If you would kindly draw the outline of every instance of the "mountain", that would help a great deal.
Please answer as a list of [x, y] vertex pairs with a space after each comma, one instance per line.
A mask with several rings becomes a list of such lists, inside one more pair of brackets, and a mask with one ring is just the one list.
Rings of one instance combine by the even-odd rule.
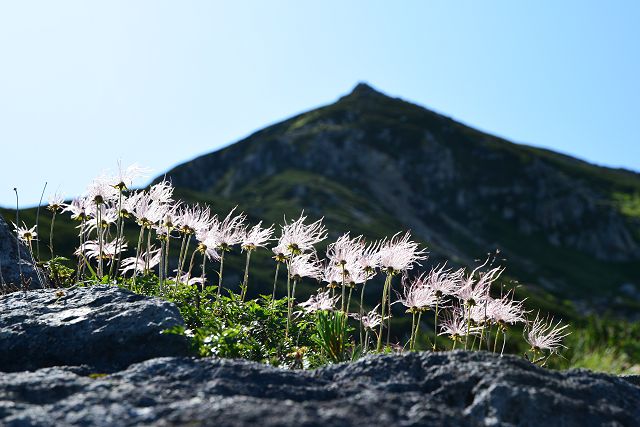
[[[235, 206], [249, 214], [250, 220], [281, 224], [283, 217], [296, 218], [302, 209], [313, 219], [324, 217], [332, 240], [345, 231], [376, 239], [407, 229], [431, 251], [425, 268], [447, 261], [450, 265], [477, 266], [488, 254], [499, 250], [498, 263], [507, 267], [508, 280], [519, 281], [521, 296], [529, 298], [528, 305], [568, 317], [580, 317], [581, 313], [606, 311], [634, 318], [640, 316], [640, 175], [630, 171], [596, 166], [552, 151], [516, 144], [479, 131], [410, 102], [384, 95], [365, 84], [359, 84], [352, 92], [332, 104], [296, 116], [259, 131], [241, 141], [173, 168], [165, 174], [176, 185], [176, 197], [186, 201], [211, 204], [216, 213], [225, 214]], [[272, 292], [274, 264], [267, 251], [257, 251], [252, 260], [250, 295]], [[76, 226], [67, 214], [56, 217], [54, 242], [57, 253], [69, 256], [77, 245]], [[225, 287], [236, 287], [242, 277], [244, 258], [236, 252], [225, 258]], [[47, 259], [51, 213], [40, 210], [38, 251]], [[20, 220], [34, 226], [37, 211], [34, 207], [20, 212]], [[374, 304], [379, 298], [379, 286], [367, 286], [367, 299]], [[302, 299], [319, 286], [310, 282], [301, 284], [299, 294]], [[126, 230], [130, 247], [135, 247], [138, 231], [133, 226]], [[6, 219], [16, 215], [8, 209], [0, 209]], [[171, 251], [173, 257], [181, 250], [175, 246]]]
[[460, 265], [473, 265], [497, 248], [512, 277], [534, 289], [590, 307], [614, 304], [635, 312], [640, 300], [640, 175], [631, 171], [601, 167], [548, 150], [513, 143], [477, 130], [405, 100], [388, 96], [363, 83], [333, 104], [309, 111], [268, 127], [232, 145], [177, 166], [166, 173], [185, 199], [209, 201], [218, 206], [230, 207], [236, 204], [254, 217], [277, 223], [304, 210], [313, 217], [323, 216], [335, 235], [347, 230], [376, 238], [403, 229], [411, 229], [416, 238], [428, 244], [433, 259]]

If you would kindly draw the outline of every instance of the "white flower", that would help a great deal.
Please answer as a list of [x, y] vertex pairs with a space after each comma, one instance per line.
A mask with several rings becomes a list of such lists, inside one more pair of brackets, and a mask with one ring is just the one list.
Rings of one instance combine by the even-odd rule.
[[480, 305], [484, 300], [489, 297], [490, 285], [496, 280], [497, 280], [504, 270], [503, 268], [499, 267], [492, 269], [485, 273], [477, 280], [475, 278], [475, 274], [479, 267], [467, 276], [463, 283], [453, 294], [469, 306]]
[[129, 189], [133, 184], [133, 180], [140, 178], [146, 177], [150, 170], [147, 168], [142, 167], [135, 163], [130, 165], [124, 169], [123, 169], [120, 161], [118, 161], [118, 172], [116, 176], [112, 178], [112, 185], [121, 191]]
[[302, 307], [305, 312], [310, 313], [322, 310], [330, 311], [334, 310], [335, 305], [339, 297], [331, 297], [330, 291], [321, 292], [319, 291], [317, 295], [312, 295], [308, 300], [298, 305]]
[[30, 227], [29, 229], [23, 221], [23, 225], [24, 226], [20, 227], [13, 223], [14, 226], [19, 239], [28, 244], [32, 241], [37, 240], [38, 235], [36, 231], [36, 226]]
[[342, 282], [342, 273], [340, 270], [330, 263], [327, 263], [323, 268], [321, 278], [321, 282], [326, 282], [328, 287], [332, 287], [334, 288], [339, 286]]
[[[180, 280], [177, 280], [177, 277], [170, 277], [169, 280], [174, 281], [177, 285], [177, 283], [181, 283], [189, 285], [202, 284], [204, 283], [203, 278], [198, 276], [194, 277], [189, 277], [189, 273], [185, 273], [181, 276]], [[178, 270], [174, 270], [174, 272], [177, 275]]]
[[102, 254], [100, 251], [100, 246], [98, 240], [90, 240], [84, 243], [82, 247], [77, 249], [74, 254], [78, 256], [81, 255], [83, 250], [86, 256], [91, 259], [96, 259], [100, 256], [103, 259], [112, 259], [120, 252], [126, 250], [127, 244], [123, 238], [119, 239], [115, 239], [109, 242], [104, 242], [102, 245]]
[[[467, 322], [462, 310], [460, 308], [456, 308], [450, 313], [444, 315], [444, 320], [440, 325], [441, 332], [437, 335], [448, 335], [453, 340], [458, 340], [465, 336], [466, 336], [468, 327]], [[473, 326], [469, 327], [469, 335], [477, 335], [481, 333], [481, 328]]]
[[554, 326], [553, 318], [546, 320], [540, 318], [538, 312], [534, 321], [528, 324], [525, 329], [525, 340], [530, 344], [533, 351], [542, 351], [547, 350], [553, 353], [558, 351], [562, 347], [566, 347], [561, 343], [563, 339], [571, 333], [565, 330], [569, 325], [560, 326], [561, 322], [557, 322]]
[[445, 270], [445, 266], [433, 268], [426, 278], [426, 285], [433, 290], [438, 298], [449, 295], [453, 295], [460, 286], [464, 273], [464, 269], [460, 269], [454, 272], [450, 270]]
[[262, 222], [261, 220], [260, 222], [244, 233], [244, 235], [242, 238], [242, 248], [245, 250], [254, 250], [259, 247], [264, 247], [271, 238], [274, 231], [273, 225], [268, 228], [261, 228]]
[[331, 263], [336, 266], [343, 266], [355, 264], [362, 255], [362, 235], [351, 239], [348, 232], [340, 236], [335, 242], [328, 245], [326, 254]]
[[231, 247], [241, 242], [245, 234], [244, 223], [247, 215], [241, 214], [235, 216], [233, 215], [236, 208], [233, 208], [222, 222], [218, 220], [217, 216], [213, 218], [212, 224], [209, 232], [208, 230], [210, 242], [214, 241], [217, 242], [216, 248], [226, 251], [230, 250]]
[[159, 223], [163, 218], [167, 210], [166, 206], [153, 199], [150, 194], [144, 193], [137, 197], [136, 203], [131, 213], [135, 218], [139, 225], [149, 228], [153, 225]]
[[62, 195], [57, 192], [56, 192], [49, 197], [48, 201], [48, 205], [47, 209], [56, 212], [65, 206], [64, 199]]
[[[374, 330], [382, 323], [383, 319], [382, 317], [378, 312], [380, 305], [378, 305], [367, 313], [361, 316], [359, 313], [354, 313], [350, 314], [350, 316], [362, 322], [362, 324], [365, 329]], [[389, 317], [385, 317], [385, 321], [386, 319]]]
[[433, 289], [427, 286], [423, 275], [422, 275], [412, 281], [403, 278], [403, 295], [399, 296], [398, 302], [404, 305], [408, 310], [413, 312], [418, 311], [422, 311], [435, 305], [438, 299]]
[[379, 255], [380, 259], [380, 266], [388, 272], [393, 274], [412, 269], [415, 263], [419, 265], [419, 261], [426, 258], [424, 250], [419, 250], [419, 244], [410, 240], [411, 237], [410, 232], [406, 232], [404, 235], [396, 234], [391, 239], [382, 241], [380, 245]]
[[87, 219], [88, 214], [87, 213], [88, 203], [87, 198], [83, 197], [78, 198], [74, 198], [70, 204], [65, 204], [62, 212], [70, 212], [72, 219], [77, 220], [83, 220]]
[[101, 176], [91, 182], [87, 190], [87, 199], [90, 201], [92, 205], [101, 204], [116, 200], [118, 197], [119, 191], [111, 185], [109, 177]]
[[380, 256], [379, 249], [380, 251], [381, 242], [375, 241], [363, 247], [357, 262], [361, 268], [371, 274], [372, 276], [375, 275], [375, 270], [380, 267]]
[[326, 232], [325, 228], [322, 224], [322, 219], [307, 225], [303, 222], [307, 219], [302, 213], [299, 219], [287, 224], [285, 218], [285, 225], [281, 226], [282, 234], [276, 246], [272, 250], [276, 256], [286, 256], [297, 255], [307, 251], [313, 250], [314, 245], [320, 242], [326, 238]]
[[320, 263], [316, 258], [314, 253], [309, 253], [305, 254], [297, 255], [291, 258], [289, 264], [289, 274], [294, 280], [298, 280], [304, 277], [308, 277], [316, 279], [320, 279], [322, 273], [322, 269]]
[[206, 233], [211, 228], [213, 221], [211, 215], [209, 206], [201, 206], [197, 204], [193, 206], [185, 206], [184, 208], [180, 209], [177, 215], [176, 222], [177, 227], [183, 234]]
[[159, 204], [166, 204], [173, 203], [173, 198], [174, 187], [169, 181], [164, 180], [160, 182], [151, 186], [149, 189], [148, 193], [151, 200]]
[[507, 295], [498, 299], [491, 298], [487, 302], [487, 310], [486, 314], [488, 318], [497, 323], [502, 324], [512, 324], [526, 322], [526, 318], [525, 316], [526, 312], [523, 306], [524, 301], [516, 301]]
[[[147, 263], [147, 253], [145, 252], [138, 257], [129, 257], [122, 260], [122, 265], [121, 272], [123, 275], [130, 271], [134, 271], [137, 274], [143, 274], [145, 267]], [[149, 268], [151, 269], [160, 263], [161, 253], [160, 249], [154, 249], [152, 248], [148, 255], [149, 260], [148, 261]]]

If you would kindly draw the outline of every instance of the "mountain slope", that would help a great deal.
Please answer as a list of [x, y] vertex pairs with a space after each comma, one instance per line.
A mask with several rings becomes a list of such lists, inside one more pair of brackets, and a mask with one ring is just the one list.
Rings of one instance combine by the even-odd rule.
[[512, 143], [471, 128], [419, 106], [380, 93], [361, 83], [349, 94], [333, 104], [294, 117], [260, 131], [235, 144], [173, 168], [167, 175], [177, 187], [193, 196], [186, 198], [233, 201], [255, 216], [279, 223], [284, 212], [291, 216], [303, 209], [314, 216], [325, 216], [335, 233], [350, 230], [375, 237], [409, 227], [419, 239], [427, 243], [436, 259], [451, 259], [454, 263], [470, 265], [489, 252], [499, 248], [512, 275], [524, 283], [541, 286], [558, 296], [575, 300], [605, 300], [620, 289], [639, 299], [640, 290], [640, 175], [633, 172], [600, 167], [550, 151]]

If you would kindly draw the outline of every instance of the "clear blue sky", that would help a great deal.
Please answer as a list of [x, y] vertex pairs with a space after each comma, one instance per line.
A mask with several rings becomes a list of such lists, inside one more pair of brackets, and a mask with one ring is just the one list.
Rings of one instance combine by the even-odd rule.
[[14, 203], [12, 187], [18, 185], [24, 205], [36, 203], [44, 181], [69, 196], [80, 194], [88, 180], [103, 169], [115, 167], [117, 160], [142, 163], [159, 174], [176, 164], [235, 141], [264, 126], [334, 100], [363, 80], [384, 92], [409, 99], [471, 125], [518, 142], [551, 148], [600, 164], [640, 170], [640, 2], [636, 1], [406, 1], [102, 1], [6, 1], [0, 2], [0, 206]]

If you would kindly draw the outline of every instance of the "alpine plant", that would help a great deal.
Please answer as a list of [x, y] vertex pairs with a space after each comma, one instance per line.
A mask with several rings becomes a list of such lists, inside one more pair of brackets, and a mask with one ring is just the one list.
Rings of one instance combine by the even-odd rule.
[[[196, 295], [195, 311], [202, 309], [201, 304], [231, 303], [250, 304], [266, 301], [264, 322], [271, 322], [278, 312], [282, 317], [283, 345], [289, 345], [299, 338], [298, 322], [312, 321], [335, 360], [346, 360], [349, 346], [360, 354], [402, 347], [402, 343], [391, 343], [393, 309], [398, 316], [400, 305], [411, 318], [411, 327], [403, 347], [412, 351], [429, 341], [428, 349], [435, 351], [458, 347], [504, 353], [509, 331], [517, 324], [524, 326], [523, 338], [529, 350], [524, 357], [542, 366], [565, 347], [562, 342], [569, 333], [568, 326], [537, 313], [531, 321], [523, 301], [515, 298], [513, 290], [503, 291], [503, 285], [497, 286], [505, 268], [487, 266], [489, 260], [470, 271], [439, 265], [422, 272], [414, 273], [427, 258], [427, 252], [407, 231], [379, 240], [369, 240], [364, 236], [345, 233], [321, 248], [328, 234], [322, 218], [314, 221], [302, 212], [295, 220], [284, 219], [276, 235], [276, 225], [251, 224], [244, 213], [235, 208], [225, 215], [215, 215], [209, 205], [186, 203], [174, 200], [174, 187], [166, 178], [143, 189], [134, 189], [135, 180], [146, 175], [147, 170], [137, 165], [123, 168], [119, 163], [116, 174], [102, 174], [91, 182], [83, 195], [67, 202], [57, 193], [49, 197], [48, 206], [52, 216], [49, 240], [50, 260], [55, 260], [54, 225], [58, 214], [68, 213], [77, 225], [78, 245], [74, 252], [77, 262], [74, 275], [76, 282], [99, 282], [128, 287], [135, 292], [147, 292], [169, 298], [186, 291]], [[275, 259], [272, 293], [246, 302], [247, 295], [256, 295], [265, 287], [249, 281], [252, 257], [259, 250]], [[236, 297], [233, 288], [223, 289], [225, 257], [244, 256], [244, 273], [236, 288], [240, 290]], [[38, 229], [15, 225], [16, 237], [25, 244], [34, 263], [33, 243], [38, 241]], [[302, 287], [312, 284], [321, 287], [303, 303], [295, 297]], [[280, 269], [286, 270], [286, 289], [277, 288]], [[365, 295], [378, 297], [374, 307], [366, 305]], [[207, 261], [219, 264], [215, 272], [207, 270]], [[393, 282], [396, 276], [401, 277], [399, 290], [394, 290]], [[425, 319], [433, 328], [420, 332]], [[440, 336], [449, 337], [450, 344], [438, 342]], [[130, 243], [125, 230], [138, 237]], [[40, 284], [47, 287], [48, 281], [39, 276]], [[352, 305], [352, 291], [360, 292]], [[433, 311], [433, 316], [422, 317], [428, 311]], [[357, 329], [355, 336], [344, 335]], [[380, 273], [385, 279], [373, 280]], [[299, 355], [305, 352], [299, 348], [294, 353]], [[317, 255], [326, 248], [324, 257]], [[286, 303], [286, 324], [283, 318]]]

